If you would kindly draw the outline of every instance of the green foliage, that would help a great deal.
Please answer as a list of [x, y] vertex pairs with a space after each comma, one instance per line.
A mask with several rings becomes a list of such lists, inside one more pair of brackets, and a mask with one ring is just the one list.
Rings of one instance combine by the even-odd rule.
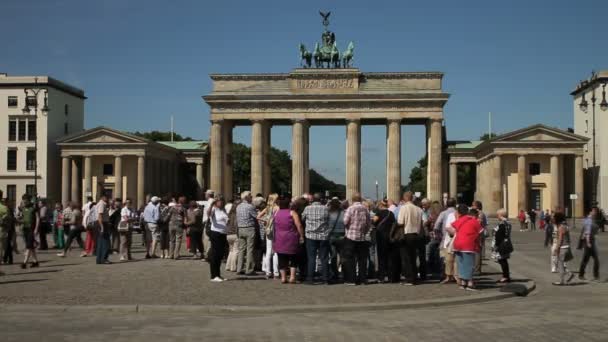
[[422, 192], [423, 197], [426, 193], [427, 181], [427, 156], [425, 155], [420, 159], [415, 167], [411, 171], [408, 184], [402, 188], [402, 191]]
[[492, 139], [496, 137], [498, 135], [494, 133], [488, 134], [489, 133], [484, 133], [479, 139], [479, 140], [484, 141]]
[[[271, 147], [270, 153], [271, 175], [271, 191], [279, 193], [289, 193], [291, 186], [291, 169], [292, 161], [287, 151], [281, 150]], [[234, 143], [232, 149], [233, 171], [233, 191], [249, 189], [251, 185], [250, 181], [251, 161], [250, 162], [251, 151], [249, 147], [238, 143]], [[337, 184], [327, 179], [311, 168], [310, 173], [310, 188], [311, 192], [324, 192], [328, 189], [332, 194], [343, 194], [345, 191], [345, 185]]]
[[[137, 131], [132, 134], [145, 138], [152, 141], [171, 141], [171, 132], [163, 131], [159, 131], [141, 132]], [[192, 137], [184, 137], [177, 133], [173, 133], [173, 141], [193, 141]]]

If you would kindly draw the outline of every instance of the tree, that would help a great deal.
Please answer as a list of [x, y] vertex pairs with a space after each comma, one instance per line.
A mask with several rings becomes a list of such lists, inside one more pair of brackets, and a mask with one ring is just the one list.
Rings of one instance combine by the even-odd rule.
[[492, 139], [498, 136], [496, 133], [484, 133], [479, 139], [479, 140], [484, 141]]
[[411, 170], [408, 184], [404, 187], [402, 187], [402, 191], [407, 191], [426, 193], [427, 181], [427, 156], [425, 155], [418, 161], [416, 166]]
[[[163, 131], [158, 131], [154, 131], [146, 132], [141, 132], [137, 131], [131, 134], [145, 138], [152, 141], [171, 141], [171, 132]], [[173, 133], [173, 141], [193, 141], [192, 137], [184, 137], [177, 133]]]

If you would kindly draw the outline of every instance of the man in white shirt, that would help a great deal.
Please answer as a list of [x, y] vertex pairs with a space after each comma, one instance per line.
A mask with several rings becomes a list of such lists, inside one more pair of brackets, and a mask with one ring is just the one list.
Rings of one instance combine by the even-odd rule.
[[404, 231], [404, 238], [400, 251], [402, 263], [402, 267], [404, 267], [405, 279], [404, 285], [413, 285], [415, 284], [418, 271], [416, 266], [419, 237], [422, 231], [423, 215], [422, 209], [413, 204], [413, 194], [408, 191], [403, 196], [404, 204], [399, 211], [398, 220], [398, 224]]

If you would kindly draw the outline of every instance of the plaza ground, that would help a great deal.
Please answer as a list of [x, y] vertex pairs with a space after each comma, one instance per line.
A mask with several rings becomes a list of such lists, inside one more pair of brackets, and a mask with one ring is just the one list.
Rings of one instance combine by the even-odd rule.
[[[22, 310], [0, 310], [0, 329], [4, 341], [75, 341], [85, 339], [89, 341], [164, 341], [176, 338], [180, 340], [271, 341], [299, 340], [312, 341], [413, 341], [418, 340], [483, 341], [532, 341], [573, 340], [606, 341], [606, 324], [608, 317], [608, 284], [575, 282], [574, 286], [556, 287], [550, 284], [558, 278], [549, 271], [549, 251], [542, 246], [543, 232], [514, 232], [515, 252], [511, 261], [513, 271], [522, 277], [534, 279], [538, 288], [527, 297], [517, 297], [477, 304], [397, 310], [341, 312], [312, 312], [296, 314], [194, 314], [163, 312], [133, 314], [90, 310], [79, 312], [36, 311], [35, 306]], [[41, 269], [22, 271], [14, 266], [2, 268], [9, 274], [0, 279], [0, 294], [3, 303], [57, 303], [63, 301], [85, 303], [99, 303], [109, 299], [114, 303], [166, 303], [167, 297], [179, 304], [193, 299], [206, 304], [211, 297], [226, 300], [240, 298], [242, 303], [254, 304], [256, 298], [270, 305], [287, 297], [302, 298], [301, 302], [308, 304], [331, 300], [336, 303], [372, 301], [399, 293], [402, 300], [468, 295], [450, 286], [431, 284], [411, 288], [395, 285], [378, 285], [350, 288], [340, 285], [327, 287], [298, 285], [285, 287], [266, 280], [234, 280], [211, 287], [206, 267], [202, 262], [186, 260], [172, 262], [168, 260], [141, 261], [119, 265], [95, 266], [92, 259], [78, 259], [74, 258], [60, 259], [45, 256]], [[608, 240], [608, 233], [599, 237], [600, 253]], [[576, 271], [581, 252], [575, 250], [576, 260], [569, 265]], [[608, 274], [608, 264], [604, 261], [601, 270], [604, 279]], [[70, 280], [62, 285], [54, 284], [62, 277]], [[499, 291], [492, 287], [480, 292]], [[300, 299], [294, 299], [293, 304], [300, 304]], [[589, 264], [587, 277], [591, 277]], [[79, 295], [70, 296], [75, 290]]]

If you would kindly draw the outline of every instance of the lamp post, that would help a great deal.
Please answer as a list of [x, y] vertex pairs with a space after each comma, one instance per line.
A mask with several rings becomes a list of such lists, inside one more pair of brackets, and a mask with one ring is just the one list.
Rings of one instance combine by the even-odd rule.
[[379, 201], [379, 185], [378, 180], [375, 181], [376, 197], [376, 201]]
[[[38, 95], [42, 92], [44, 92], [44, 104], [42, 108], [41, 107], [41, 112], [43, 115], [47, 114], [49, 110], [48, 105], [48, 92], [46, 88], [24, 88], [25, 97], [24, 106], [22, 110], [23, 114], [30, 115], [32, 107], [34, 111], [34, 116], [36, 120], [36, 134], [34, 138], [34, 156], [35, 154], [34, 163], [34, 198], [38, 198], [38, 191], [37, 187], [38, 177], [38, 169], [37, 165], [38, 157], [38, 127], [39, 129], [38, 120]], [[28, 103], [28, 97], [33, 93], [33, 101], [30, 103]], [[38, 85], [38, 79], [39, 78], [35, 77], [35, 84]]]
[[[597, 99], [595, 95], [595, 88], [592, 88], [591, 92], [592, 122], [592, 151], [593, 157], [592, 164], [593, 162], [592, 185], [592, 205], [597, 205], [597, 186], [596, 181], [597, 177], [596, 148], [596, 122], [595, 107]], [[604, 111], [608, 110], [608, 103], [606, 99], [606, 83], [602, 83], [602, 100], [600, 104], [600, 109]], [[583, 112], [587, 113], [589, 105], [585, 98], [585, 93], [583, 92], [581, 101], [579, 107]]]

